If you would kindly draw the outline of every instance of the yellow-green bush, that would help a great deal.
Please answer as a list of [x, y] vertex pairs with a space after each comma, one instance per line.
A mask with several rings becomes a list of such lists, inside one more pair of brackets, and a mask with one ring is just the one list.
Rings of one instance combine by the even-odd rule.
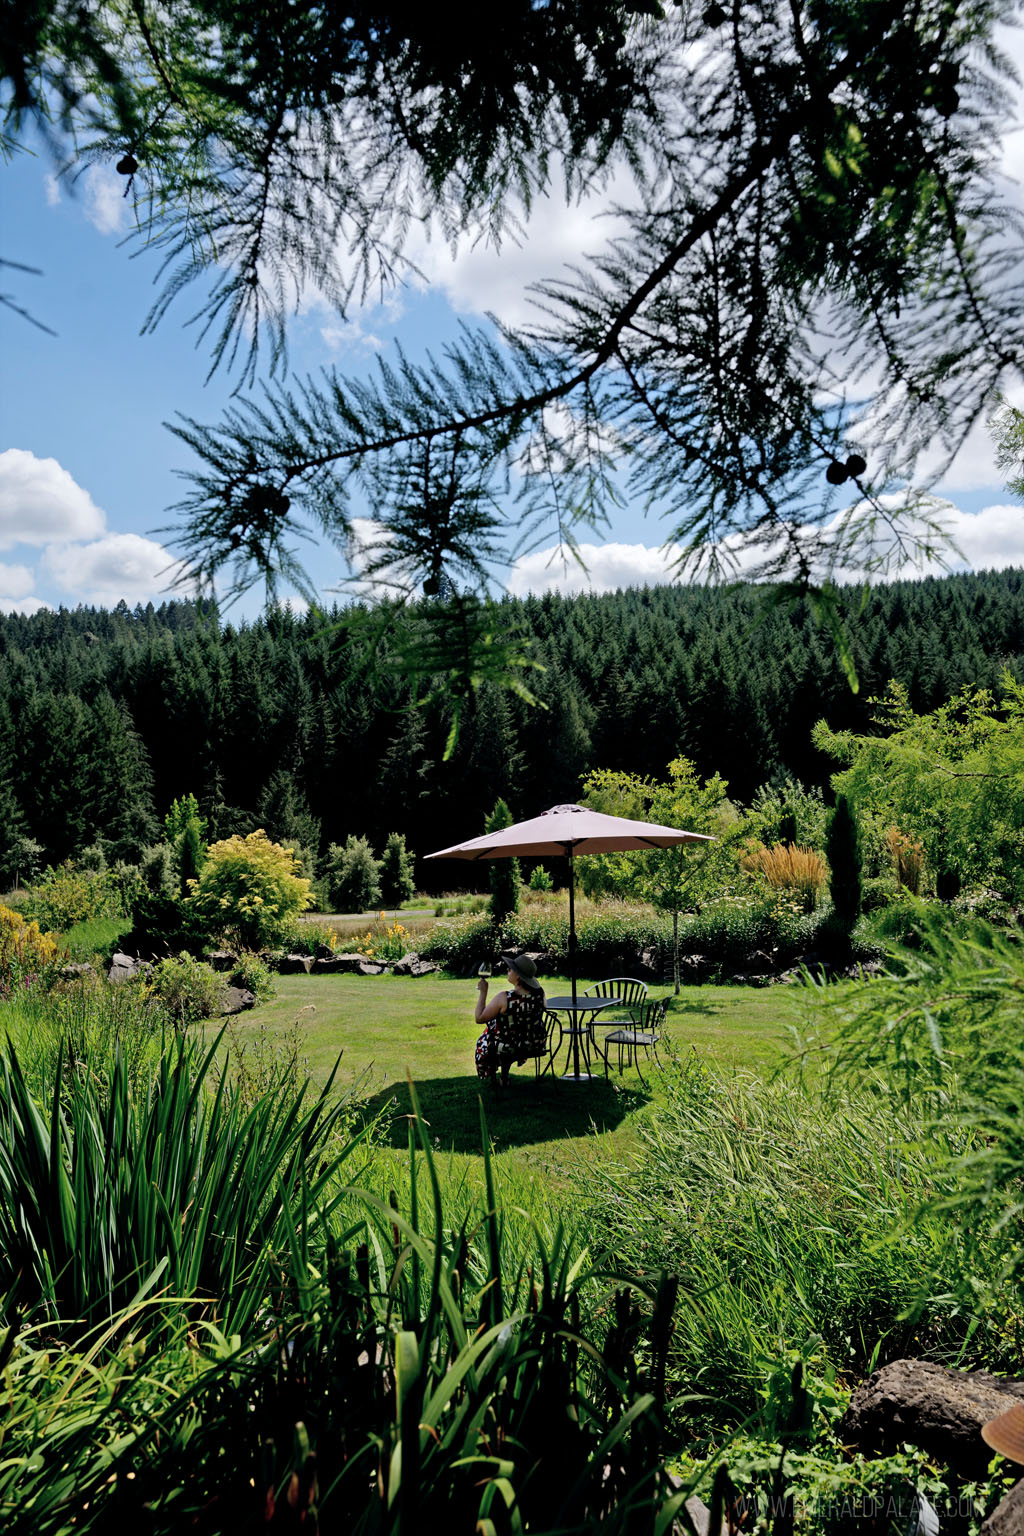
[[36, 921], [28, 922], [18, 913], [6, 906], [0, 904], [0, 995], [9, 990], [12, 981], [20, 977], [37, 974], [53, 963], [58, 953], [58, 944], [50, 934], [43, 932]]

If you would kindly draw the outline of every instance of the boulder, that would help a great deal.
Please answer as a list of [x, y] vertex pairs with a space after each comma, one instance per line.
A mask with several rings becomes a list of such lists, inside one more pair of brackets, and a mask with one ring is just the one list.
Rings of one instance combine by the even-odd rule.
[[93, 966], [86, 962], [70, 962], [59, 967], [56, 974], [63, 980], [73, 981], [95, 974]]
[[334, 952], [329, 945], [322, 943], [318, 943], [314, 953], [314, 960], [330, 960], [334, 957]]
[[283, 955], [277, 963], [277, 969], [280, 974], [309, 974], [313, 963], [311, 955], [293, 953]]
[[229, 951], [219, 950], [210, 953], [206, 958], [207, 962], [216, 972], [230, 972], [235, 969], [238, 959], [237, 955]]
[[360, 957], [359, 963], [355, 969], [357, 974], [368, 976], [372, 976], [379, 975], [387, 971], [388, 967], [385, 963], [368, 959], [364, 957]]
[[312, 961], [311, 974], [318, 975], [339, 974], [352, 971], [354, 967], [349, 963], [351, 956], [332, 956], [328, 958], [319, 956]]
[[228, 985], [224, 990], [223, 1002], [220, 1011], [221, 1016], [233, 1015], [254, 1007], [256, 999], [253, 993], [246, 989]]
[[435, 963], [424, 960], [415, 952], [408, 952], [392, 966], [393, 974], [400, 976], [420, 977], [436, 972], [438, 968]]
[[1024, 1478], [1003, 1498], [1000, 1503], [987, 1517], [981, 1527], [980, 1536], [1020, 1536], [1024, 1529]]
[[108, 972], [108, 981], [115, 983], [120, 983], [131, 978], [147, 969], [146, 964], [139, 959], [120, 952], [115, 952], [112, 957], [110, 968]]
[[367, 957], [359, 952], [348, 952], [350, 953], [334, 954], [330, 961], [316, 962], [315, 966], [318, 972], [327, 974], [326, 970], [321, 972], [321, 965], [325, 967], [330, 966], [331, 973], [366, 974], [360, 970], [367, 961]]
[[982, 1371], [957, 1371], [928, 1361], [898, 1360], [878, 1370], [854, 1392], [837, 1432], [841, 1441], [869, 1456], [887, 1456], [909, 1442], [963, 1479], [983, 1478], [992, 1453], [981, 1437], [981, 1427], [1024, 1398], [1024, 1380], [998, 1378]]

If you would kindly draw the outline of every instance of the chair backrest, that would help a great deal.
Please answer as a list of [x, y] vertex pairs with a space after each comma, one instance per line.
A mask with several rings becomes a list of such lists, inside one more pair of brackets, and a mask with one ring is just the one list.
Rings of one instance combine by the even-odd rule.
[[506, 1020], [498, 1033], [498, 1056], [524, 1057], [545, 1054], [548, 1049], [548, 1040], [550, 1029], [550, 1020], [542, 993], [527, 997], [516, 996], [509, 1009]]
[[646, 1000], [636, 1014], [638, 1029], [656, 1034], [664, 1025], [668, 1008], [668, 998]]
[[626, 1007], [641, 1004], [647, 996], [648, 989], [647, 984], [637, 978], [615, 977], [601, 981], [586, 989], [583, 995], [619, 999]]

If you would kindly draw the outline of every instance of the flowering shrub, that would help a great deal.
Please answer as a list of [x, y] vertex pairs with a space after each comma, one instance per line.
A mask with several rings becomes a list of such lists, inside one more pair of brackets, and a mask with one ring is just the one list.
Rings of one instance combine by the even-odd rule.
[[43, 932], [36, 921], [28, 922], [18, 913], [0, 904], [0, 996], [8, 995], [13, 983], [37, 975], [53, 963], [58, 953], [58, 944], [51, 935]]
[[384, 961], [392, 961], [400, 959], [410, 949], [410, 936], [408, 930], [397, 920], [389, 926], [382, 911], [377, 922], [365, 935], [353, 941], [353, 950], [369, 958]]

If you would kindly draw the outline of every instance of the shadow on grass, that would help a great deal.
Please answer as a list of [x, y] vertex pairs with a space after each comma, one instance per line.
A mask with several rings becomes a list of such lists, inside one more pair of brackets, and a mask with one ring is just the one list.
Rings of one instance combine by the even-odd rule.
[[[547, 1077], [538, 1082], [531, 1073], [513, 1074], [505, 1091], [495, 1091], [493, 1082], [483, 1082], [474, 1075], [417, 1080], [416, 1091], [432, 1143], [442, 1151], [480, 1153], [479, 1099], [483, 1099], [489, 1135], [499, 1148], [586, 1136], [594, 1130], [612, 1130], [650, 1098], [639, 1087], [601, 1078], [585, 1083], [564, 1083]], [[397, 1148], [407, 1147], [407, 1120], [412, 1110], [408, 1084], [396, 1082], [374, 1093], [364, 1106], [367, 1118], [389, 1109], [393, 1120], [385, 1142]]]

